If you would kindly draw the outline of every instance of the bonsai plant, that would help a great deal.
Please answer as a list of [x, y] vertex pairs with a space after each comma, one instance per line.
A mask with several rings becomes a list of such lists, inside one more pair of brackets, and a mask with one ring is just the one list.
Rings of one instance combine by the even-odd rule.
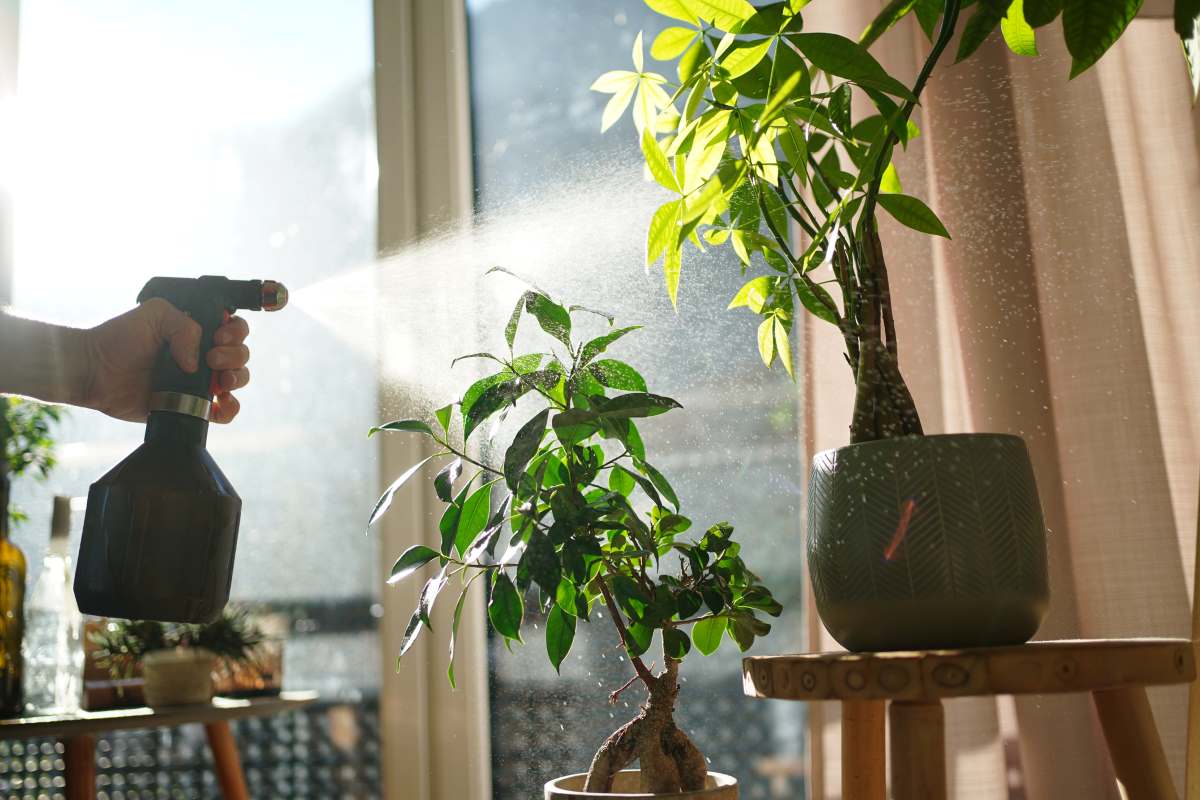
[[[668, 295], [675, 304], [687, 249], [730, 246], [745, 271], [766, 267], [746, 282], [729, 304], [761, 316], [756, 340], [762, 361], [794, 373], [789, 335], [799, 308], [837, 329], [856, 391], [849, 422], [850, 446], [816, 455], [810, 485], [809, 564], [818, 611], [837, 641], [856, 650], [1017, 643], [1034, 635], [1048, 603], [1044, 526], [1029, 458], [1020, 438], [985, 434], [924, 436], [919, 412], [901, 373], [885, 252], [878, 231], [878, 208], [918, 232], [949, 238], [947, 229], [925, 202], [904, 193], [892, 155], [921, 133], [910, 118], [933, 71], [952, 40], [964, 8], [975, 5], [958, 40], [958, 59], [968, 58], [998, 26], [1012, 51], [1036, 55], [1035, 29], [1061, 16], [1074, 77], [1088, 68], [1114, 43], [1141, 7], [1141, 0], [892, 0], [859, 39], [805, 29], [801, 13], [809, 0], [787, 0], [757, 7], [743, 0], [645, 0], [648, 6], [676, 22], [654, 38], [649, 55], [674, 64], [677, 81], [646, 68], [641, 33], [633, 45], [633, 68], [600, 75], [591, 88], [612, 95], [603, 112], [602, 131], [612, 126], [630, 106], [648, 176], [674, 195], [654, 212], [647, 229], [646, 266], [661, 261]], [[911, 87], [889, 74], [866, 49], [907, 14], [915, 14], [933, 45]], [[1177, 24], [1195, 83], [1197, 72], [1197, 2], [1178, 0]], [[866, 102], [871, 111], [856, 120], [851, 106]]]
[[[600, 795], [627, 786], [649, 793], [699, 792], [713, 787], [714, 797], [726, 797], [733, 782], [728, 776], [708, 776], [705, 759], [673, 719], [680, 663], [693, 649], [711, 655], [727, 634], [744, 651], [771, 629], [760, 615], [778, 616], [782, 609], [742, 559], [730, 525], [722, 522], [689, 539], [691, 521], [680, 513], [680, 501], [666, 477], [652, 465], [636, 421], [680, 408], [675, 400], [648, 392], [644, 378], [631, 365], [601, 355], [638, 326], [615, 328], [610, 316], [606, 333], [582, 342], [573, 337], [575, 315], [593, 312], [577, 306], [564, 307], [538, 289], [522, 294], [505, 328], [506, 351], [463, 356], [495, 363], [497, 371], [471, 384], [459, 400], [436, 411], [433, 422], [411, 419], [390, 422], [370, 432], [413, 432], [430, 437], [439, 450], [406, 471], [382, 494], [367, 525], [384, 515], [397, 491], [431, 459], [445, 460], [432, 482], [446, 509], [439, 522], [440, 548], [414, 544], [396, 560], [389, 583], [405, 580], [430, 563], [438, 570], [426, 581], [402, 641], [401, 656], [413, 645], [443, 589], [457, 576], [461, 585], [450, 633], [450, 683], [454, 683], [454, 643], [468, 590], [480, 578], [488, 592], [487, 612], [492, 628], [507, 644], [522, 642], [521, 629], [528, 616], [545, 614], [547, 656], [557, 671], [571, 648], [578, 623], [592, 621], [595, 606], [601, 606], [635, 671], [627, 686], [640, 682], [647, 695], [638, 715], [603, 741], [586, 772], [547, 784], [548, 798], [567, 787]], [[527, 417], [494, 467], [469, 444], [490, 418], [504, 416], [524, 397], [532, 399]], [[548, 339], [539, 352], [517, 354], [514, 348], [518, 326], [525, 314], [534, 318]], [[657, 634], [662, 669], [656, 674], [645, 658]], [[640, 777], [620, 771], [635, 759], [640, 762]]]
[[181, 624], [142, 620], [110, 620], [101, 628], [89, 634], [94, 662], [116, 679], [132, 678], [139, 666], [142, 672], [146, 704], [152, 706], [166, 706], [208, 702], [213, 694], [213, 673], [221, 662], [237, 664], [251, 662], [264, 637], [245, 610], [227, 608], [214, 622], [205, 624]]

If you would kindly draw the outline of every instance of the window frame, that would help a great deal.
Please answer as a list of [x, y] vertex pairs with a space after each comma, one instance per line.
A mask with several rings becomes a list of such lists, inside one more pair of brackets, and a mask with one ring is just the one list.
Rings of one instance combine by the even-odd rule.
[[[466, 10], [464, 2], [440, 0], [374, 0], [375, 104], [379, 172], [378, 193], [378, 251], [381, 257], [452, 222], [470, 220], [474, 208]], [[458, 636], [456, 666], [458, 690], [451, 690], [446, 677], [446, 643], [444, 637], [422, 636], [397, 669], [396, 654], [421, 586], [419, 580], [388, 587], [382, 593], [380, 715], [384, 796], [398, 800], [453, 800], [491, 797], [487, 642], [482, 591], [471, 592]], [[415, 543], [439, 547], [435, 514], [442, 507], [426, 482], [413, 481], [400, 492], [391, 512], [379, 525], [381, 586], [398, 554]], [[387, 436], [380, 437], [380, 486], [387, 486], [405, 467], [434, 452], [423, 437]], [[380, 369], [380, 414], [397, 388]], [[450, 623], [450, 604], [442, 604], [434, 613], [434, 630], [447, 631]]]

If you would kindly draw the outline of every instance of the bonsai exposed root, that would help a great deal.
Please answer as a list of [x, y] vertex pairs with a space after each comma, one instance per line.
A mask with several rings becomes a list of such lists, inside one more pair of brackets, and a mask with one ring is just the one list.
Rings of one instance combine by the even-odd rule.
[[666, 670], [649, 684], [649, 697], [637, 716], [610, 736], [595, 754], [584, 787], [585, 792], [610, 793], [616, 774], [636, 758], [639, 762], [641, 777], [640, 791], [647, 793], [673, 793], [704, 788], [707, 769], [704, 757], [687, 736], [674, 724], [673, 713], [678, 690], [677, 674], [679, 662], [668, 659]]

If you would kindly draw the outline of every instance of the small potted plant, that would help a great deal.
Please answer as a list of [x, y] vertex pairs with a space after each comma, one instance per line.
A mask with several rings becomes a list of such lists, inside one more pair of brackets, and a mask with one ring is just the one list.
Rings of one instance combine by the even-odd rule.
[[[727, 635], [744, 651], [771, 629], [761, 615], [779, 616], [781, 607], [743, 560], [731, 526], [721, 522], [689, 537], [691, 521], [680, 513], [680, 501], [668, 480], [651, 462], [636, 421], [680, 408], [675, 400], [648, 392], [644, 378], [629, 364], [603, 356], [608, 348], [637, 327], [614, 328], [581, 343], [573, 337], [573, 314], [596, 312], [559, 305], [541, 290], [523, 293], [505, 329], [506, 353], [464, 356], [494, 362], [498, 371], [473, 383], [458, 401], [436, 411], [434, 421], [398, 420], [371, 430], [417, 432], [437, 442], [438, 452], [407, 470], [382, 494], [368, 524], [385, 514], [397, 490], [432, 458], [446, 461], [432, 482], [446, 509], [439, 522], [440, 548], [414, 545], [397, 558], [389, 583], [404, 580], [430, 564], [437, 572], [426, 580], [402, 642], [401, 657], [429, 623], [434, 602], [452, 581], [461, 586], [450, 632], [451, 682], [455, 639], [467, 592], [478, 581], [485, 587], [490, 625], [506, 644], [521, 642], [522, 625], [531, 615], [544, 620], [547, 656], [557, 670], [570, 651], [578, 624], [607, 617], [634, 670], [626, 687], [639, 683], [647, 693], [639, 714], [607, 738], [596, 752], [588, 771], [549, 782], [546, 798], [668, 795], [674, 797], [736, 798], [736, 779], [707, 771], [705, 758], [674, 721], [680, 663], [693, 651], [710, 655]], [[508, 412], [524, 396], [534, 401], [499, 463], [493, 466], [467, 444], [489, 419]], [[528, 313], [549, 337], [541, 351], [519, 355], [513, 350], [519, 322]], [[656, 637], [662, 669], [656, 673], [645, 661]], [[640, 771], [624, 770], [637, 759]]]
[[[891, 156], [921, 133], [910, 118], [937, 63], [958, 29], [962, 0], [893, 0], [857, 41], [804, 27], [802, 0], [754, 6], [744, 0], [646, 0], [646, 5], [674, 21], [650, 46], [650, 56], [674, 64], [678, 81], [647, 68], [640, 33], [633, 44], [633, 69], [604, 73], [591, 88], [612, 95], [603, 113], [602, 130], [612, 126], [630, 106], [648, 176], [674, 195], [653, 213], [647, 232], [646, 265], [662, 261], [667, 291], [675, 303], [687, 248], [731, 247], [744, 271], [758, 269], [729, 304], [761, 316], [756, 345], [765, 365], [780, 363], [793, 374], [790, 333], [798, 313], [808, 313], [834, 326], [857, 394], [849, 419], [850, 445], [815, 455], [810, 485], [808, 559], [818, 612], [833, 637], [852, 651], [1007, 644], [1025, 641], [1035, 633], [1048, 605], [1045, 533], [1032, 467], [1022, 439], [1000, 434], [925, 435], [916, 405], [901, 373], [885, 252], [878, 232], [877, 209], [919, 232], [949, 238], [946, 228], [926, 203], [905, 193]], [[1035, 28], [1064, 14], [1064, 35], [1073, 58], [1072, 77], [1087, 69], [1112, 45], [1137, 12], [1140, 2], [1063, 3], [1059, 0], [978, 0], [962, 28], [957, 57], [969, 57], [998, 26], [1015, 53], [1036, 55]], [[866, 48], [910, 12], [933, 40], [929, 54], [911, 87], [887, 73]], [[1196, 3], [1180, 0], [1177, 26], [1196, 75]], [[867, 113], [853, 115], [853, 105], [869, 105]]]
[[263, 636], [243, 610], [227, 609], [216, 621], [206, 624], [166, 624], [154, 621], [112, 620], [89, 634], [93, 661], [117, 680], [128, 680], [140, 670], [143, 680], [143, 692], [146, 705], [156, 707], [208, 703], [214, 695], [214, 673], [222, 662], [241, 662], [251, 659]]

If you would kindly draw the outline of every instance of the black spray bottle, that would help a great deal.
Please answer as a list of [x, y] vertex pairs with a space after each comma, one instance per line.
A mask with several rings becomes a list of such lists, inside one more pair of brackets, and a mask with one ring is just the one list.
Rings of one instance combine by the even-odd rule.
[[236, 309], [276, 311], [287, 303], [287, 290], [275, 281], [237, 280], [206, 275], [199, 278], [152, 278], [136, 299], [163, 298], [195, 320], [202, 328], [198, 371], [189, 374], [179, 369], [165, 346], [154, 368], [145, 439], [141, 446], [90, 487], [73, 591], [82, 613], [111, 617], [181, 622], [210, 622], [228, 602], [241, 510], [240, 498], [205, 447], [215, 386], [205, 358], [217, 329]]

